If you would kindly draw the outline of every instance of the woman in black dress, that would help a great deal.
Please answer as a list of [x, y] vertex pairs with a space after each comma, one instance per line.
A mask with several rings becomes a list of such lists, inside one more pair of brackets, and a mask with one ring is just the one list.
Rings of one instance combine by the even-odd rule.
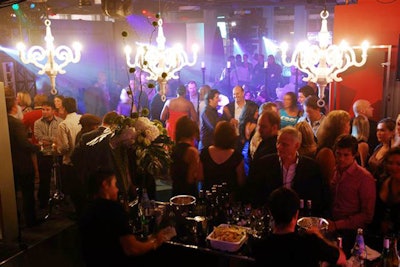
[[201, 149], [200, 156], [201, 164], [203, 169], [204, 181], [203, 190], [210, 190], [213, 185], [217, 185], [226, 182], [227, 186], [232, 198], [235, 198], [239, 192], [240, 188], [244, 185], [245, 181], [244, 161], [240, 151], [234, 150], [237, 138], [238, 138], [233, 125], [226, 121], [222, 121], [217, 124], [214, 133], [214, 144], [207, 148]]
[[173, 183], [172, 188], [172, 193], [174, 196], [183, 194], [188, 195], [197, 196], [197, 187], [198, 183], [202, 178], [202, 171], [199, 162], [199, 152], [195, 145], [199, 138], [199, 129], [197, 123], [189, 118], [188, 116], [184, 116], [179, 118], [176, 124], [176, 129], [175, 134], [176, 140], [176, 144], [173, 149], [172, 154], [172, 159], [173, 161], [170, 169]]

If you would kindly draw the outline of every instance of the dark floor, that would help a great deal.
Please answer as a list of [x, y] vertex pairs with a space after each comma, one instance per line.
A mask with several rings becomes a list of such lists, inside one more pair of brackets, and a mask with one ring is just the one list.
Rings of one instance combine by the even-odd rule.
[[83, 262], [79, 254], [80, 253], [78, 235], [76, 222], [68, 217], [68, 213], [59, 212], [61, 213], [55, 213], [50, 218], [39, 225], [34, 227], [21, 229], [21, 241], [11, 244], [0, 242], [0, 266], [12, 267], [59, 266], [84, 266]]
[[[10, 244], [0, 240], [0, 266], [9, 267], [45, 267], [49, 266], [66, 267], [83, 267], [85, 266], [81, 257], [79, 245], [80, 245], [78, 232], [76, 221], [71, 218], [71, 207], [67, 200], [58, 204], [52, 212], [50, 217], [41, 224], [32, 228], [21, 227], [21, 241]], [[168, 201], [171, 196], [171, 186], [167, 183], [161, 181], [157, 181], [157, 190], [156, 199], [162, 201]], [[38, 217], [44, 218], [47, 213], [47, 211], [38, 211]]]

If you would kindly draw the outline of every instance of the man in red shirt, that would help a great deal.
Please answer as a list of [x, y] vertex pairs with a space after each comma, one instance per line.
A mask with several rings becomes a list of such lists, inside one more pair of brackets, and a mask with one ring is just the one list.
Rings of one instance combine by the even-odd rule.
[[332, 197], [332, 217], [329, 221], [329, 231], [334, 232], [343, 237], [343, 248], [348, 253], [353, 244], [357, 228], [361, 228], [365, 229], [372, 221], [374, 213], [376, 196], [376, 187], [374, 178], [366, 169], [358, 165], [355, 159], [358, 149], [358, 143], [355, 137], [348, 135], [342, 135], [336, 142], [334, 146], [334, 150], [336, 161], [336, 167], [333, 178], [330, 185], [330, 189]]

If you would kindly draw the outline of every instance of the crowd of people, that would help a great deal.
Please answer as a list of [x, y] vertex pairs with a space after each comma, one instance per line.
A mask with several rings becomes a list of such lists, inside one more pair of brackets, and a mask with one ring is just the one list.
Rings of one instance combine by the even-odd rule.
[[[232, 79], [229, 103], [221, 104], [221, 90], [205, 85], [198, 89], [195, 80], [176, 88], [176, 96], [163, 100], [159, 88], [155, 88], [152, 97], [145, 96], [142, 107], [149, 108], [149, 118], [162, 121], [174, 143], [170, 173], [173, 194], [197, 195], [199, 189], [210, 190], [213, 185], [225, 183], [229, 189], [231, 201], [251, 204], [253, 208], [266, 207], [271, 209], [272, 216], [276, 215], [277, 228], [275, 234], [292, 232], [299, 199], [312, 201], [312, 215], [328, 219], [330, 233], [344, 237], [344, 249], [352, 245], [357, 228], [362, 228], [374, 234], [383, 235], [400, 232], [400, 114], [397, 119], [383, 118], [378, 121], [373, 121], [373, 109], [370, 102], [364, 99], [355, 100], [353, 107], [354, 116], [343, 110], [328, 110], [318, 105], [315, 87], [308, 85], [301, 86], [297, 95], [291, 91], [284, 94], [282, 101], [260, 101], [246, 97], [245, 87], [238, 84], [248, 76], [242, 76], [236, 81]], [[21, 214], [27, 227], [35, 226], [39, 221], [36, 217], [36, 198], [40, 209], [46, 209], [50, 192], [50, 176], [54, 160], [60, 160], [64, 193], [69, 196], [74, 206], [77, 219], [86, 216], [84, 227], [91, 227], [93, 220], [86, 212], [87, 207], [92, 209], [90, 216], [98, 216], [97, 210], [105, 207], [118, 215], [118, 222], [112, 227], [121, 227], [108, 238], [120, 237], [119, 246], [124, 255], [140, 254], [157, 247], [168, 238], [160, 236], [148, 243], [141, 243], [130, 236], [127, 229], [125, 215], [108, 201], [117, 201], [115, 180], [115, 157], [107, 139], [95, 146], [87, 146], [88, 142], [101, 135], [110, 128], [115, 118], [120, 115], [130, 116], [133, 111], [140, 111], [141, 91], [123, 89], [129, 107], [104, 110], [101, 117], [96, 112], [79, 114], [76, 99], [59, 95], [52, 99], [40, 94], [35, 96], [31, 106], [29, 96], [7, 91], [6, 98], [14, 174], [16, 189], [22, 191], [23, 207]], [[342, 262], [341, 252], [332, 253], [329, 247], [323, 247], [326, 259], [332, 262]], [[284, 214], [277, 211], [283, 196], [288, 199], [287, 205], [294, 206]], [[272, 57], [268, 57], [269, 76], [276, 78], [275, 72], [279, 72]], [[260, 67], [252, 66], [243, 56], [244, 61], [235, 64], [237, 68], [245, 66], [254, 70]], [[94, 199], [99, 199], [94, 207], [88, 204], [88, 194]], [[277, 80], [272, 88], [267, 88], [269, 96], [280, 85]], [[40, 181], [37, 196], [34, 189], [35, 179]], [[306, 241], [316, 246], [321, 242], [311, 239]], [[98, 167], [114, 171], [99, 173]]]

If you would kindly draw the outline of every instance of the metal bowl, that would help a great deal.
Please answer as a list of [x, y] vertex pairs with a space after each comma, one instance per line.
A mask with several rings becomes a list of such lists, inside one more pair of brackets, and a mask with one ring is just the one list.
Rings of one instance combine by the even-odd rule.
[[196, 199], [194, 196], [188, 195], [176, 195], [178, 196], [171, 197], [170, 200], [170, 204], [172, 205], [179, 206], [183, 206], [192, 205], [196, 203]]

